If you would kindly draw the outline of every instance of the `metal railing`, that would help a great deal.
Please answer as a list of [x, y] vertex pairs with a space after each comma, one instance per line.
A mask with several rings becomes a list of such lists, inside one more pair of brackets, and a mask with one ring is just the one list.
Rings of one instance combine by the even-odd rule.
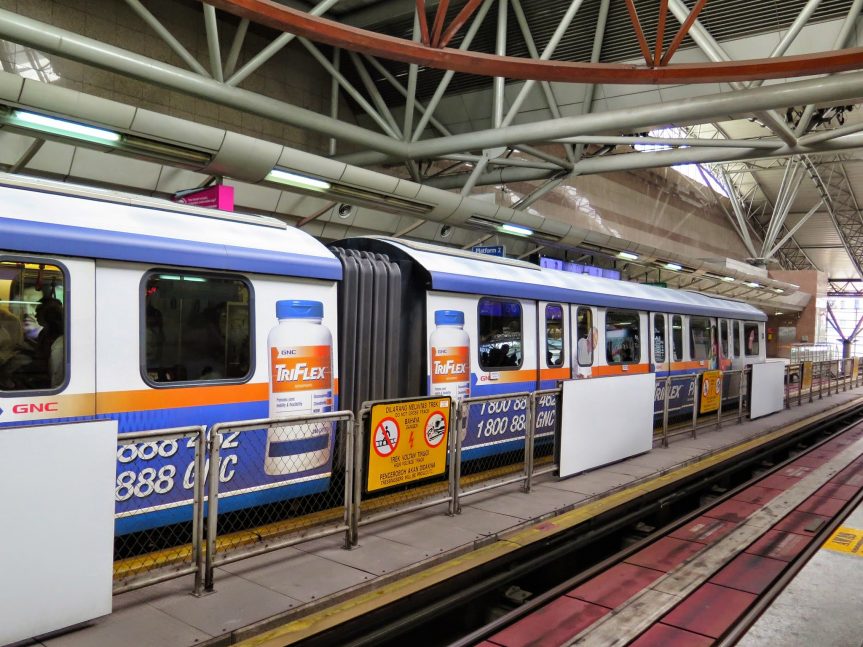
[[[804, 399], [808, 402], [813, 402], [815, 398], [822, 399], [826, 396], [858, 387], [861, 383], [860, 366], [863, 362], [858, 358], [847, 358], [822, 361], [792, 363], [785, 366], [785, 408], [791, 408], [795, 403], [798, 407], [803, 403]], [[853, 370], [856, 362], [857, 370]]]
[[[113, 593], [117, 594], [190, 574], [195, 574], [195, 590], [200, 592], [203, 579], [202, 565], [204, 486], [206, 426], [184, 427], [122, 434], [118, 437], [117, 450], [118, 465], [115, 488], [116, 526], [146, 514], [148, 510], [174, 508], [191, 505], [191, 528], [188, 523], [159, 528], [159, 541], [166, 547], [154, 550], [154, 541], [145, 531], [120, 535], [115, 542], [113, 573]], [[191, 449], [192, 456], [184, 473], [175, 464], [177, 457]]]
[[[209, 443], [209, 473], [204, 587], [209, 591], [213, 588], [215, 567], [319, 537], [350, 531], [349, 512], [352, 508], [354, 462], [349, 457], [355, 456], [354, 415], [349, 410], [329, 413], [307, 414], [282, 418], [220, 423], [212, 426]], [[333, 468], [343, 464], [343, 471]]]

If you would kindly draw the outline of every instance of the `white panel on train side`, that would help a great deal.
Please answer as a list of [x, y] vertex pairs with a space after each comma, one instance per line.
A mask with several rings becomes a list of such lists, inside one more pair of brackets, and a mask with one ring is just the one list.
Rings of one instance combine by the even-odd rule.
[[114, 523], [113, 484], [115, 470], [117, 425], [115, 421], [103, 420], [66, 424], [0, 428], [0, 512], [3, 523], [3, 548], [0, 552], [0, 573], [4, 574], [0, 593], [0, 644], [4, 645], [61, 629], [111, 613]]
[[3, 206], [3, 217], [68, 226], [82, 227], [134, 234], [163, 237], [167, 236], [176, 241], [184, 240], [271, 251], [331, 259], [332, 255], [322, 243], [300, 230], [290, 227], [255, 226], [217, 217], [217, 212], [210, 216], [139, 207], [121, 203], [73, 198], [64, 195], [23, 190], [0, 186], [0, 202]]
[[64, 387], [57, 393], [44, 395], [37, 391], [21, 396], [15, 396], [13, 391], [6, 391], [0, 405], [0, 423], [13, 424], [26, 421], [91, 416], [95, 414], [95, 401], [94, 397], [96, 376], [95, 358], [96, 334], [94, 321], [95, 297], [94, 263], [90, 260], [58, 256], [24, 255], [13, 252], [9, 256], [12, 260], [21, 255], [29, 260], [44, 259], [45, 264], [65, 267], [66, 272], [64, 290], [64, 306], [67, 325], [63, 337], [67, 361], [65, 375], [67, 379]]
[[[98, 380], [97, 388], [100, 395], [116, 392], [126, 392], [132, 397], [126, 402], [134, 402], [134, 394], [159, 390], [145, 383], [141, 370], [144, 335], [142, 328], [143, 278], [148, 271], [167, 267], [100, 260], [97, 265], [97, 279], [99, 287], [96, 308], [96, 318], [99, 335], [97, 343]], [[336, 282], [294, 277], [285, 277], [183, 268], [183, 271], [196, 272], [246, 279], [251, 286], [250, 301], [254, 304], [253, 321], [253, 345], [254, 371], [247, 384], [267, 384], [269, 368], [266, 343], [269, 330], [276, 325], [275, 304], [278, 299], [304, 299], [321, 301], [324, 306], [324, 318], [322, 324], [328, 327], [333, 337], [333, 349], [338, 348], [337, 301]], [[165, 383], [165, 388], [173, 391], [189, 386], [188, 382]], [[226, 383], [220, 381], [198, 382], [198, 386], [217, 387]], [[338, 376], [337, 351], [332, 354], [334, 379]], [[171, 426], [169, 412], [160, 427]], [[99, 411], [106, 414], [114, 411]]]
[[560, 449], [560, 477], [566, 477], [651, 450], [653, 443], [653, 416], [655, 385], [655, 374], [649, 373], [564, 382], [563, 391]]

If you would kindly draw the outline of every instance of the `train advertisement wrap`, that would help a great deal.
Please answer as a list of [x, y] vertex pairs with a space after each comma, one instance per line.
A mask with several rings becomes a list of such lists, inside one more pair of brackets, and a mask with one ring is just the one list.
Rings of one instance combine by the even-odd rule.
[[[220, 509], [225, 511], [323, 491], [327, 488], [332, 465], [335, 425], [328, 423], [326, 435], [316, 434], [306, 441], [296, 441], [281, 456], [285, 465], [291, 466], [280, 474], [268, 474], [266, 470], [267, 461], [272, 459], [272, 451], [267, 452], [269, 429], [223, 433], [218, 466], [205, 465], [205, 479], [211, 469], [217, 469], [220, 489]], [[191, 519], [195, 470], [194, 439], [188, 438], [124, 444], [121, 434], [117, 451], [118, 466], [115, 489], [117, 535]], [[325, 461], [306, 462], [303, 456], [326, 456]]]
[[[466, 434], [462, 441], [463, 450], [468, 457], [476, 458], [500, 451], [499, 444], [503, 443], [521, 441], [525, 436], [528, 420], [529, 397], [524, 396], [506, 399], [482, 401], [471, 404], [468, 414]], [[540, 442], [554, 436], [558, 404], [557, 397], [553, 394], [545, 394], [537, 397], [536, 416], [536, 441]]]
[[672, 413], [691, 407], [696, 392], [697, 380], [697, 375], [690, 375], [688, 380], [683, 376], [672, 376], [673, 379], [666, 385], [666, 380], [664, 376], [657, 376], [656, 382], [654, 402], [654, 416], [662, 416], [665, 400], [665, 391], [667, 385], [668, 391], [668, 402], [669, 412]]

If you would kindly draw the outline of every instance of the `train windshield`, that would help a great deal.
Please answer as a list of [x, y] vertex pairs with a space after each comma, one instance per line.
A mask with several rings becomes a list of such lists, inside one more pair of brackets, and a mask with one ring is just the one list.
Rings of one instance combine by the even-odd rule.
[[65, 306], [66, 276], [64, 270], [57, 265], [11, 260], [0, 261], [0, 391], [54, 390], [63, 386], [67, 375], [66, 344], [67, 315]]

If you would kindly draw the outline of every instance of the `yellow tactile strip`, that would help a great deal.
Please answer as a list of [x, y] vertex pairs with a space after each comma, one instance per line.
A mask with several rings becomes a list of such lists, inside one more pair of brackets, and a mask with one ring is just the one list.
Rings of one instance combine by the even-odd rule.
[[281, 626], [236, 644], [246, 647], [272, 647], [289, 645], [309, 637], [448, 579], [492, 561], [523, 547], [552, 536], [650, 492], [661, 488], [788, 434], [859, 405], [862, 399], [858, 398], [840, 406], [822, 412], [777, 430], [763, 434], [730, 448], [710, 455], [672, 471], [589, 502], [574, 509], [507, 535], [491, 544], [432, 566], [298, 619], [289, 621]]
[[825, 543], [821, 548], [833, 551], [847, 553], [863, 557], [863, 529], [859, 529], [841, 525]]

